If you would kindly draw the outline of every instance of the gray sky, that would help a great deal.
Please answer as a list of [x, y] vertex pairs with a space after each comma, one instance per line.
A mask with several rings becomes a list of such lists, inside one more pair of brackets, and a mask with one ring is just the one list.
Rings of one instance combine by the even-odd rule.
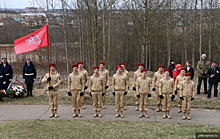
[[4, 7], [9, 8], [23, 8], [27, 7], [32, 6], [30, 2], [30, 0], [0, 0], [0, 7], [2, 8], [6, 8]]
[[[46, 5], [39, 5], [36, 3], [36, 0], [0, 0], [0, 8], [17, 8], [24, 9], [26, 7], [46, 7]], [[37, 0], [41, 3], [44, 3], [45, 4], [46, 0]], [[198, 0], [198, 3], [197, 8], [200, 8], [200, 0]], [[60, 5], [61, 5], [60, 3], [56, 3], [57, 7], [55, 7], [58, 8], [58, 7], [61, 8]], [[204, 6], [207, 4], [206, 1], [208, 0], [203, 0], [204, 2], [205, 3], [206, 3]], [[218, 0], [213, 0], [216, 1], [220, 1]], [[35, 1], [34, 5], [33, 2], [33, 1]], [[217, 3], [220, 4], [220, 2]], [[179, 6], [181, 6], [180, 4]]]

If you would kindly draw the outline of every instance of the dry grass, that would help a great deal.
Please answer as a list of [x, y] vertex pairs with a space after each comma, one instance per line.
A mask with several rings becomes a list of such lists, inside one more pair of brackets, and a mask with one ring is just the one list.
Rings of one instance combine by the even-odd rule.
[[118, 139], [118, 138], [122, 139], [147, 138], [151, 138], [156, 139], [161, 138], [178, 139], [195, 138], [195, 134], [198, 132], [220, 132], [220, 127], [218, 126], [199, 125], [183, 124], [162, 123], [154, 122], [135, 122], [113, 121], [73, 121], [75, 120], [68, 121], [54, 120], [45, 121], [36, 120], [32, 121], [26, 121], [0, 122], [0, 138], [8, 139], [29, 138], [37, 139], [42, 138], [58, 138], [63, 139], [70, 138], [75, 139], [82, 138], [88, 139], [101, 138]]

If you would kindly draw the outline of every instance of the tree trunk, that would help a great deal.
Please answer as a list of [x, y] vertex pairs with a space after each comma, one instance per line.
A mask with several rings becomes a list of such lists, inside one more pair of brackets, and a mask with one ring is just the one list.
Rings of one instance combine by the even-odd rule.
[[202, 54], [202, 37], [203, 23], [203, 18], [202, 20], [203, 16], [203, 0], [201, 0], [201, 4], [200, 17], [200, 42], [199, 49], [200, 57]]
[[67, 39], [66, 31], [65, 24], [65, 18], [64, 5], [64, 1], [62, 0], [62, 5], [63, 19], [63, 27], [64, 37], [64, 41], [66, 56], [66, 60], [67, 72], [67, 76], [69, 73], [69, 65], [68, 52]]
[[111, 65], [110, 67], [111, 61], [110, 63], [111, 56], [110, 58], [111, 50], [111, 25], [112, 11], [112, 0], [109, 0], [110, 2], [109, 20], [108, 23], [109, 21], [108, 26], [108, 68], [110, 76], [111, 74]]

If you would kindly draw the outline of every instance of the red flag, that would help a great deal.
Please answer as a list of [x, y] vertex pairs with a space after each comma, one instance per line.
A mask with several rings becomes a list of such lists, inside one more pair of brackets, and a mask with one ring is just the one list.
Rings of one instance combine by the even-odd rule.
[[38, 49], [42, 47], [49, 46], [48, 28], [48, 27], [46, 24], [45, 26], [44, 26], [38, 30], [30, 34], [16, 40], [14, 42], [15, 47], [14, 48], [16, 56], [18, 54], [20, 54], [32, 51]]

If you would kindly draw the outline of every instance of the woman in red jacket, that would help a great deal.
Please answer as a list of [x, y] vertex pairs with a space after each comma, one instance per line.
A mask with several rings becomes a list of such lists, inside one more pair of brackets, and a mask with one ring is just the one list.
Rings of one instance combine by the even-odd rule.
[[174, 67], [176, 68], [172, 71], [174, 81], [174, 85], [175, 83], [176, 77], [180, 74], [180, 70], [182, 66], [180, 65], [182, 64], [178, 64]]

